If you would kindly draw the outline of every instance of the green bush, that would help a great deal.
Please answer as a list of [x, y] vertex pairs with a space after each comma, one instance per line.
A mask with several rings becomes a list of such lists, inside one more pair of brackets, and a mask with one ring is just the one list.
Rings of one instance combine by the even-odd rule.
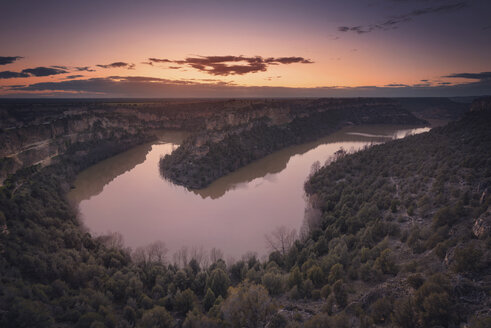
[[371, 317], [375, 323], [380, 323], [380, 324], [388, 322], [393, 308], [392, 300], [384, 297], [377, 300], [372, 304], [370, 306], [370, 313]]
[[347, 292], [343, 283], [340, 279], [334, 283], [333, 288], [333, 292], [336, 302], [342, 310], [345, 306], [346, 308], [348, 297]]
[[170, 328], [174, 326], [174, 323], [172, 317], [164, 307], [157, 306], [152, 309], [148, 310], [143, 313], [142, 318], [139, 325], [143, 328]]
[[417, 326], [417, 318], [414, 307], [414, 303], [411, 297], [407, 297], [405, 298], [397, 299], [394, 304], [394, 307], [392, 317], [392, 321], [397, 327], [406, 328], [413, 328]]
[[283, 278], [281, 274], [270, 272], [268, 272], [263, 275], [262, 279], [262, 283], [266, 288], [271, 295], [277, 295], [282, 293], [284, 289], [283, 286]]
[[406, 280], [407, 282], [412, 288], [417, 289], [422, 286], [425, 281], [424, 277], [420, 274], [418, 273], [416, 274], [412, 274], [408, 276]]
[[215, 268], [211, 273], [207, 282], [207, 286], [211, 289], [216, 296], [221, 295], [219, 296], [226, 297], [227, 293], [227, 290], [230, 285], [230, 280], [226, 272], [220, 268]]
[[374, 267], [379, 270], [380, 270], [385, 274], [389, 274], [396, 275], [398, 271], [398, 268], [392, 256], [392, 251], [389, 249], [385, 249], [376, 260], [374, 264]]
[[481, 266], [482, 251], [479, 249], [471, 245], [461, 248], [456, 248], [454, 256], [454, 261], [452, 267], [457, 272], [477, 272], [480, 270]]

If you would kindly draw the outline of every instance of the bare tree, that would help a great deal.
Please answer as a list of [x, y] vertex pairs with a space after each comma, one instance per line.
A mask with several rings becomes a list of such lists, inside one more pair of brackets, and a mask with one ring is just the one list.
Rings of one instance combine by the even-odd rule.
[[165, 258], [168, 250], [163, 241], [156, 241], [146, 246], [137, 248], [132, 254], [133, 260], [137, 263], [142, 263], [144, 264], [154, 262], [165, 263]]
[[322, 215], [321, 210], [317, 208], [309, 205], [305, 208], [303, 223], [301, 229], [300, 236], [302, 240], [307, 239], [310, 234], [313, 231], [321, 226], [322, 220]]
[[167, 247], [163, 241], [155, 241], [147, 246], [147, 250], [148, 258], [150, 262], [157, 262], [164, 263], [165, 261], [165, 257], [168, 251]]
[[310, 170], [309, 177], [311, 177], [321, 169], [321, 166], [320, 161], [315, 161], [311, 166]]
[[174, 264], [175, 264], [179, 267], [183, 268], [184, 267], [188, 264], [188, 248], [185, 246], [184, 246], [174, 253], [173, 258]]
[[289, 250], [292, 246], [296, 238], [297, 234], [295, 229], [289, 229], [284, 226], [279, 226], [274, 231], [269, 234], [266, 234], [265, 237], [268, 247], [273, 251], [278, 251], [285, 255]]
[[210, 259], [211, 263], [215, 263], [216, 262], [220, 259], [223, 259], [224, 254], [223, 253], [220, 249], [216, 248], [212, 248], [210, 252]]
[[148, 261], [146, 252], [144, 247], [137, 247], [131, 254], [131, 256], [134, 262], [138, 264], [147, 264]]
[[204, 250], [203, 246], [197, 247], [198, 246], [193, 246], [191, 249], [190, 255], [191, 259], [192, 259], [196, 260], [198, 264], [202, 267], [204, 266], [204, 263], [207, 258], [206, 250]]
[[124, 245], [123, 237], [121, 233], [117, 232], [109, 232], [105, 235], [103, 235], [97, 238], [108, 248], [121, 249], [123, 249]]

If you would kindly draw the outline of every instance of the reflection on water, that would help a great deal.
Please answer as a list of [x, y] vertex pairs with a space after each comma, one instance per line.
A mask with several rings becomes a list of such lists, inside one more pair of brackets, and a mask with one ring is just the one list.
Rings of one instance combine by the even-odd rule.
[[[144, 162], [147, 154], [152, 148], [152, 143], [142, 144], [127, 151], [100, 162], [88, 168], [80, 173], [75, 181], [76, 191], [69, 192], [69, 198], [74, 204], [78, 204], [82, 201], [86, 200], [101, 193], [105, 185], [109, 183], [119, 176], [129, 171], [139, 164]], [[173, 145], [172, 150], [176, 148], [188, 134], [180, 131], [155, 131], [154, 133], [158, 138], [156, 143], [165, 143]]]
[[281, 225], [299, 230], [303, 217], [305, 202], [303, 196], [303, 184], [310, 171], [311, 165], [316, 161], [323, 162], [341, 148], [357, 150], [368, 144], [382, 142], [409, 134], [423, 132], [430, 129], [402, 128], [398, 126], [352, 126], [317, 141], [287, 148], [270, 155], [217, 180], [205, 189], [190, 191], [183, 187], [174, 185], [160, 177], [158, 165], [160, 157], [173, 151], [185, 136], [178, 133], [165, 133], [160, 136], [158, 143], [143, 145], [99, 163], [80, 173], [75, 183], [75, 188], [68, 193], [69, 199], [79, 206], [81, 218], [90, 231], [97, 235], [111, 231], [121, 233], [127, 245], [133, 248], [146, 245], [157, 240], [164, 240], [171, 253], [184, 246], [197, 246], [206, 249], [219, 248], [228, 256], [238, 257], [249, 250], [264, 254], [266, 250], [264, 235]]
[[230, 174], [218, 179], [204, 189], [194, 190], [192, 191], [204, 198], [208, 197], [215, 199], [224, 195], [227, 191], [247, 186], [248, 183], [257, 178], [280, 172], [285, 169], [290, 158], [295, 155], [301, 155], [323, 144], [339, 142], [356, 142], [379, 143], [389, 140], [402, 138], [411, 134], [426, 132], [429, 128], [400, 128], [394, 131], [394, 126], [382, 125], [362, 126], [364, 127], [355, 126], [347, 127], [330, 135], [313, 142], [293, 146], [283, 149], [256, 161]]

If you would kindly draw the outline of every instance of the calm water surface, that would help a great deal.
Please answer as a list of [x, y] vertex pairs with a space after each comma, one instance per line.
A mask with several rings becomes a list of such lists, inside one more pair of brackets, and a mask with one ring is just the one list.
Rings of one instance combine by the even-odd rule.
[[134, 248], [159, 240], [164, 241], [171, 255], [182, 247], [196, 247], [208, 250], [214, 247], [222, 250], [226, 257], [238, 258], [250, 250], [263, 256], [267, 251], [264, 235], [281, 226], [299, 231], [302, 224], [305, 205], [303, 185], [315, 160], [322, 163], [342, 147], [346, 150], [357, 150], [371, 143], [378, 143], [416, 133], [426, 132], [430, 128], [416, 128], [386, 125], [349, 127], [315, 142], [287, 148], [272, 154], [216, 181], [205, 189], [191, 191], [163, 179], [160, 175], [158, 166], [160, 157], [173, 151], [186, 135], [176, 132], [163, 133], [158, 142], [142, 145], [99, 163], [80, 173], [68, 197], [78, 207], [81, 220], [93, 235], [101, 235], [110, 232], [121, 233], [127, 246]]

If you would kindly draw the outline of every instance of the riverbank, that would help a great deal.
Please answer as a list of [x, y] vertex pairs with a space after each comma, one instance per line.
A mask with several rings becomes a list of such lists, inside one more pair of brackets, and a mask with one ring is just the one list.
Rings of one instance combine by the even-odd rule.
[[392, 101], [377, 99], [351, 99], [341, 100], [316, 100], [306, 104], [301, 115], [287, 114], [290, 118], [285, 121], [276, 122], [271, 119], [263, 118], [250, 121], [245, 124], [224, 129], [214, 129], [196, 133], [185, 141], [178, 149], [171, 154], [164, 157], [160, 163], [162, 175], [174, 183], [192, 189], [202, 189], [217, 179], [271, 153], [290, 146], [313, 141], [349, 125], [374, 124], [387, 124], [426, 125], [426, 121], [417, 118], [409, 112], [395, 105]]

